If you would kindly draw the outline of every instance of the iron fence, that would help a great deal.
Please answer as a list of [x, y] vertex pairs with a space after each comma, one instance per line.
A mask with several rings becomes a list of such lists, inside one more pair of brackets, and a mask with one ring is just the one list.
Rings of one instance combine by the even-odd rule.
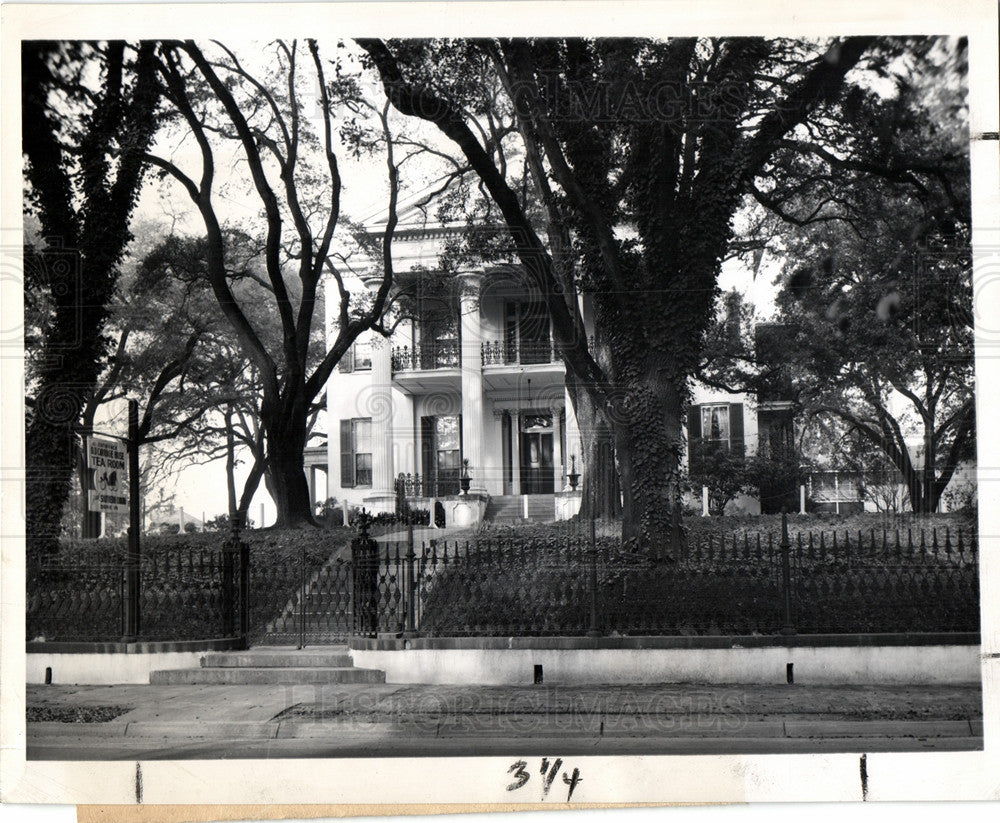
[[978, 550], [974, 532], [929, 529], [924, 531], [859, 533], [809, 532], [786, 536], [745, 532], [722, 539], [712, 535], [692, 540], [674, 562], [656, 562], [625, 549], [617, 539], [569, 533], [560, 538], [489, 540], [390, 545], [372, 548], [364, 572], [366, 618], [362, 634], [386, 633], [431, 636], [609, 635], [720, 635], [915, 632], [976, 632], [979, 626]]
[[[568, 528], [563, 534], [529, 538], [513, 533], [507, 537], [380, 544], [369, 538], [362, 518], [360, 535], [352, 542], [350, 555], [325, 558], [258, 559], [251, 564], [249, 546], [234, 533], [216, 550], [178, 550], [141, 558], [139, 639], [170, 640], [233, 637], [245, 643], [315, 644], [346, 641], [352, 636], [717, 635], [914, 632], [976, 632], [979, 626], [978, 544], [973, 530], [927, 529], [732, 534], [723, 539], [711, 534], [691, 538], [671, 562], [657, 562], [624, 546], [618, 538]], [[27, 639], [102, 641], [121, 639], [124, 633], [125, 561], [63, 558], [28, 569]]]
[[[176, 640], [215, 638], [235, 635], [234, 611], [239, 607], [235, 588], [235, 565], [223, 549], [213, 550], [184, 550], [143, 557], [139, 566], [139, 602], [141, 619], [136, 640]], [[104, 641], [121, 640], [125, 635], [125, 580], [128, 564], [124, 561], [98, 563], [92, 560], [61, 557], [52, 562], [33, 564], [27, 574], [26, 634], [27, 640]]]

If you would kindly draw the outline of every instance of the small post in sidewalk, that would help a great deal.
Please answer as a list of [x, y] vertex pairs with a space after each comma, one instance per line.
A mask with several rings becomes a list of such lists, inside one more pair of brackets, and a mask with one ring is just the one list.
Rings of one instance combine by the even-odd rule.
[[787, 511], [783, 510], [782, 515], [782, 534], [779, 546], [781, 555], [783, 604], [784, 616], [784, 623], [781, 630], [782, 635], [793, 635], [797, 633], [792, 621], [791, 604], [790, 547], [790, 543], [787, 526]]
[[587, 637], [597, 637], [601, 635], [598, 624], [598, 591], [596, 535], [594, 518], [590, 518], [589, 523], [590, 582], [590, 624]]
[[405, 556], [404, 579], [405, 609], [405, 623], [403, 635], [404, 639], [412, 638], [417, 636], [415, 621], [415, 610], [416, 582], [414, 572], [414, 565], [416, 557], [414, 547], [414, 538], [412, 518], [407, 516], [407, 552]]
[[123, 638], [124, 642], [134, 642], [140, 631], [140, 550], [140, 507], [138, 437], [138, 401], [128, 400], [128, 438], [127, 442], [129, 479], [129, 518], [125, 589], [125, 600]]

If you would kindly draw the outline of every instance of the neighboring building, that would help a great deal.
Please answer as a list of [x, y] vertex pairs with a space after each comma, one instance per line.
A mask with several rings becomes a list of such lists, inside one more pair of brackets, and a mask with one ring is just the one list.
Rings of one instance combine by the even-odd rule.
[[[757, 393], [725, 393], [694, 381], [692, 385], [692, 402], [688, 410], [686, 425], [689, 474], [697, 476], [707, 455], [719, 450], [727, 452], [739, 460], [745, 460], [761, 453], [795, 460], [796, 446], [790, 373], [782, 357], [790, 350], [781, 343], [785, 330], [775, 324], [758, 324], [754, 330], [757, 357], [766, 377]], [[798, 490], [793, 478], [790, 482], [777, 482], [761, 489], [759, 497], [741, 493], [727, 507], [727, 513], [759, 514], [780, 512], [784, 507], [794, 512], [798, 507]], [[688, 501], [694, 507], [702, 506], [700, 499]], [[738, 300], [734, 306], [730, 300], [728, 310], [738, 309]]]

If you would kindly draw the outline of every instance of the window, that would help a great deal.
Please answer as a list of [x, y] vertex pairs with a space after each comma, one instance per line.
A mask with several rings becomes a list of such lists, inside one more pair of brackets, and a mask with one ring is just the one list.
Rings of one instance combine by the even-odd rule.
[[704, 470], [706, 457], [720, 449], [730, 452], [740, 460], [744, 457], [743, 403], [720, 404], [716, 403], [690, 407], [688, 411], [687, 431], [689, 451], [689, 471], [693, 476]]
[[372, 423], [371, 418], [341, 419], [340, 443], [341, 447], [341, 486], [344, 488], [372, 486]]
[[372, 366], [371, 345], [371, 341], [367, 340], [363, 341], [359, 339], [346, 351], [338, 364], [338, 370], [343, 373], [349, 373], [354, 371], [367, 370], [371, 370]]
[[701, 432], [702, 438], [707, 441], [712, 441], [716, 444], [728, 448], [730, 439], [729, 412], [729, 405], [701, 406], [701, 417], [702, 421]]
[[353, 367], [355, 371], [366, 370], [371, 370], [372, 366], [371, 340], [363, 340], [358, 339], [353, 346]]
[[428, 484], [426, 493], [442, 495], [458, 494], [461, 462], [461, 415], [441, 415], [422, 418], [422, 444], [424, 477]]
[[504, 333], [505, 363], [535, 364], [552, 362], [552, 347], [550, 337], [549, 315], [543, 304], [537, 303], [507, 301], [505, 310]]

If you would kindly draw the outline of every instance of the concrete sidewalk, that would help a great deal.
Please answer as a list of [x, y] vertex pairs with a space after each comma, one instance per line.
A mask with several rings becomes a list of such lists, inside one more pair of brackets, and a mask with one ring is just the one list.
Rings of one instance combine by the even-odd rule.
[[[27, 723], [29, 759], [135, 759], [203, 757], [399, 756], [576, 753], [717, 753], [854, 751], [973, 750], [982, 748], [982, 708], [980, 686], [940, 687], [854, 687], [673, 685], [481, 687], [367, 684], [289, 685], [260, 686], [27, 686], [29, 716], [58, 718]], [[122, 714], [104, 722], [62, 722], [105, 707], [120, 707]]]

